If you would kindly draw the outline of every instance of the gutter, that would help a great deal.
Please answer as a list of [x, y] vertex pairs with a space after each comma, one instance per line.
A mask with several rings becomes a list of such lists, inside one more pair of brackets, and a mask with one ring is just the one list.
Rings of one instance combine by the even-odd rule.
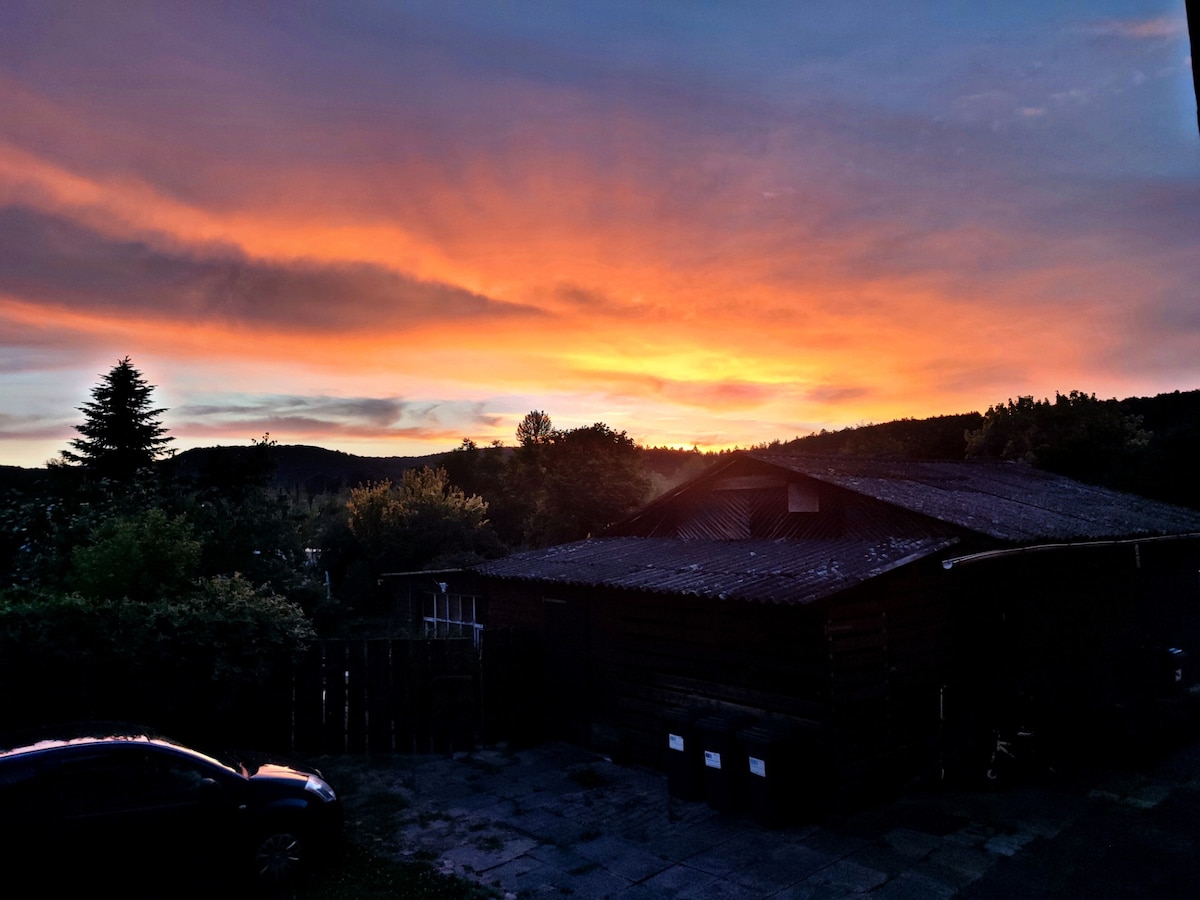
[[1137, 538], [1115, 539], [1046, 544], [986, 551], [943, 560], [942, 567], [946, 570], [951, 570], [956, 566], [1020, 555], [1061, 550], [1082, 549], [1134, 545], [1171, 541], [1200, 539], [1200, 532], [1191, 532], [1183, 534], [1154, 536]]
[[471, 567], [458, 567], [456, 568], [447, 568], [432, 570], [419, 570], [399, 572], [387, 572], [381, 573], [377, 578], [401, 577], [461, 573]]

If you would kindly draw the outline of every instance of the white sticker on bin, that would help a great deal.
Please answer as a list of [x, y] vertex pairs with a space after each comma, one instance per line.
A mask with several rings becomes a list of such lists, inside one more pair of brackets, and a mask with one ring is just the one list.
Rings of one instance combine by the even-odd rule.
[[685, 751], [684, 739], [681, 735], [669, 734], [669, 749], [676, 751]]
[[718, 752], [706, 750], [704, 754], [706, 767], [721, 769], [721, 754]]
[[749, 759], [749, 768], [751, 774], [761, 777], [766, 777], [766, 768], [764, 760], [750, 756]]

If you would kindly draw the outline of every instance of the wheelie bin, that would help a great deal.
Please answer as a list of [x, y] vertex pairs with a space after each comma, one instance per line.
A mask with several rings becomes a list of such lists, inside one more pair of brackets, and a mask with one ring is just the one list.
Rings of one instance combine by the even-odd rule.
[[704, 800], [704, 756], [696, 725], [700, 714], [695, 710], [675, 709], [667, 712], [664, 718], [666, 737], [665, 764], [670, 795], [675, 798], [688, 801]]
[[703, 751], [704, 777], [704, 797], [709, 806], [723, 813], [735, 812], [743, 806], [745, 801], [745, 764], [737, 734], [740, 728], [748, 723], [744, 717], [727, 714], [712, 714], [699, 719], [696, 724]]

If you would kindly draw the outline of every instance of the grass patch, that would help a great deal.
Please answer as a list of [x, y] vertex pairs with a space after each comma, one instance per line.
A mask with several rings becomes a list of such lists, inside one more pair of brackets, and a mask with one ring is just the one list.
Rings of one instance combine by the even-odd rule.
[[387, 852], [387, 837], [402, 823], [416, 821], [425, 827], [451, 818], [446, 814], [413, 810], [407, 795], [411, 785], [411, 773], [402, 758], [371, 759], [343, 755], [318, 761], [342, 797], [346, 807], [346, 834], [342, 851], [335, 858], [308, 873], [300, 882], [284, 890], [255, 896], [254, 900], [443, 900], [489, 900], [498, 896], [494, 890], [455, 876], [441, 873], [434, 864], [439, 854], [430, 849], [418, 848], [411, 857], [399, 858]]
[[410, 900], [490, 900], [498, 895], [493, 890], [438, 871], [428, 862], [403, 862], [377, 855], [361, 845], [349, 845], [337, 863], [326, 866], [312, 873], [301, 883], [275, 896], [270, 900], [391, 900], [400, 897]]

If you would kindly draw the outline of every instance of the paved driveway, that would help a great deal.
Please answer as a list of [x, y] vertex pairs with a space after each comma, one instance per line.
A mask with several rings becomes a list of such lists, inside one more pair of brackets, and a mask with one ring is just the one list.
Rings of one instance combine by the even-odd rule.
[[[742, 816], [719, 814], [702, 803], [671, 799], [662, 773], [619, 766], [580, 748], [556, 743], [515, 751], [497, 747], [451, 757], [377, 757], [354, 778], [347, 796], [351, 828], [368, 829], [389, 853], [432, 860], [440, 869], [484, 883], [506, 897], [637, 898], [871, 898], [1192, 897], [1199, 895], [1190, 868], [1200, 857], [1200, 745], [1188, 747], [1146, 773], [1114, 773], [1068, 787], [1018, 786], [1000, 790], [927, 790], [818, 824], [771, 831]], [[398, 794], [405, 808], [392, 814], [378, 811], [393, 808]]]

